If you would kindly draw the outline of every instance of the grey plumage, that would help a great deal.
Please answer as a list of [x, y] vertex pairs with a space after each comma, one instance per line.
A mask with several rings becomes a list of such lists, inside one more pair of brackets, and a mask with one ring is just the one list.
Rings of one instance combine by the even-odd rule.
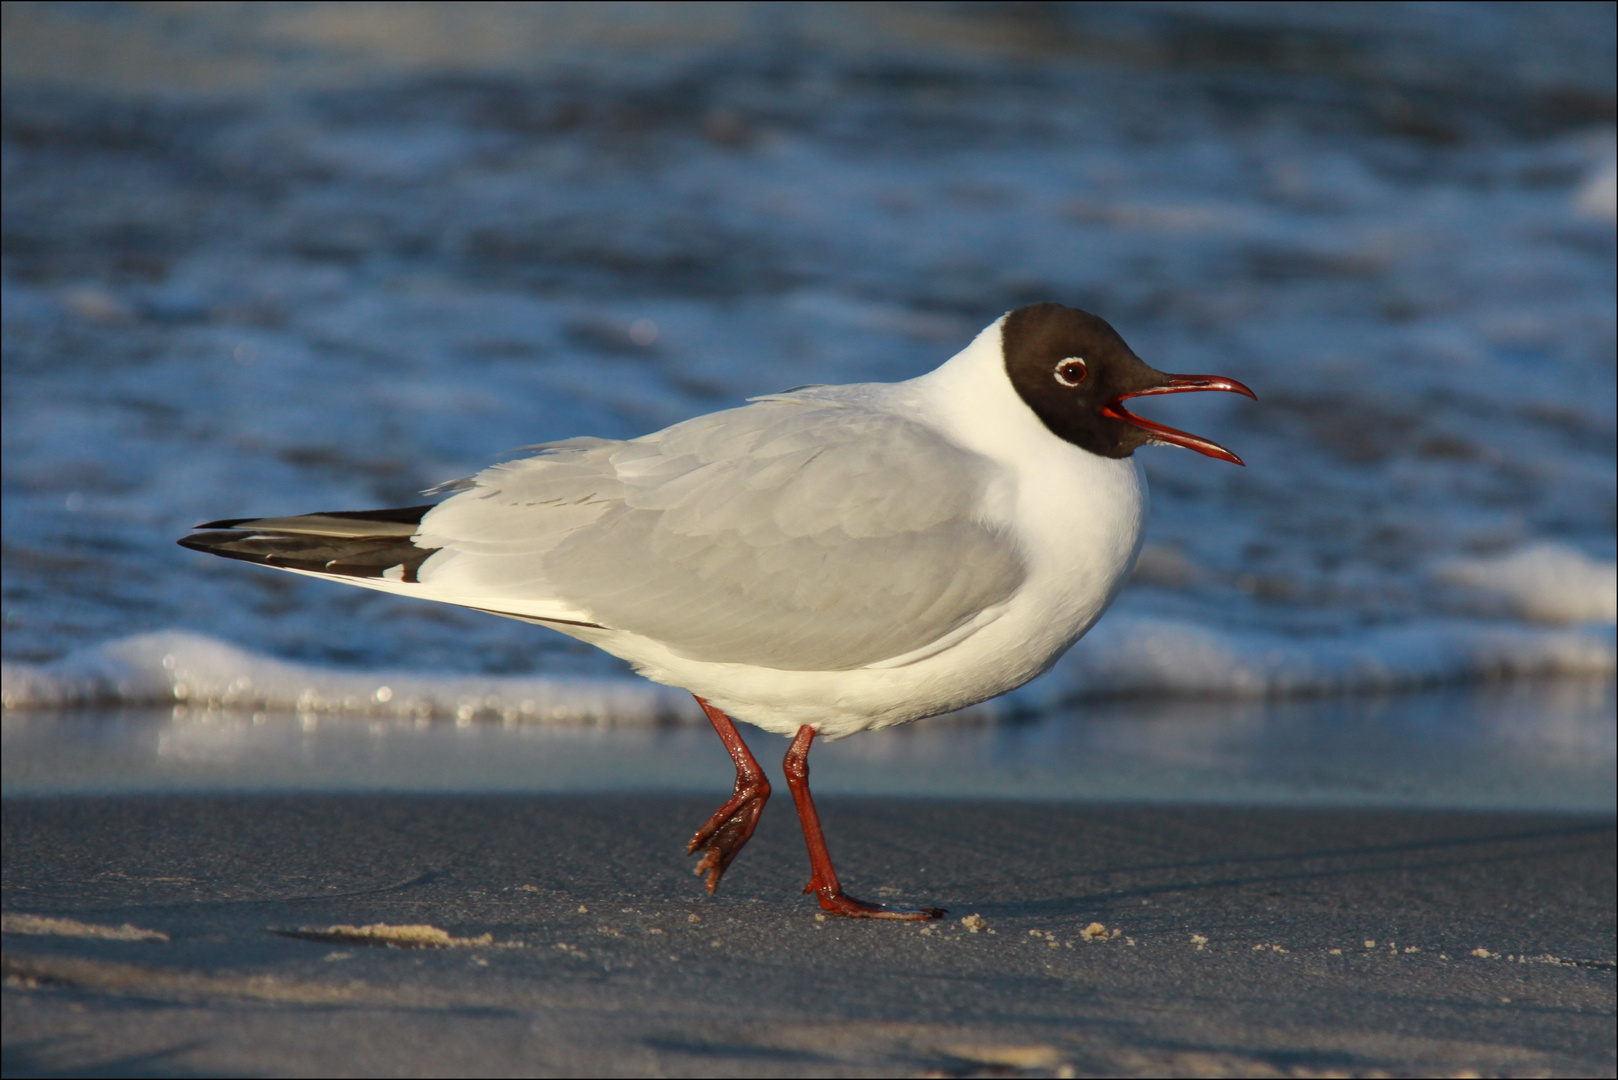
[[924, 648], [1012, 596], [1026, 576], [1015, 542], [975, 517], [989, 479], [983, 461], [927, 428], [867, 401], [858, 386], [780, 394], [629, 441], [580, 438], [536, 447], [538, 454], [497, 465], [444, 488], [455, 493], [436, 507], [210, 523], [232, 530], [189, 536], [185, 546], [290, 569], [359, 578], [374, 586], [556, 625], [622, 631], [653, 639], [687, 659], [800, 671], [836, 671], [876, 664]]
[[417, 543], [442, 549], [419, 571], [424, 586], [439, 597], [558, 600], [595, 623], [657, 640], [687, 658], [795, 670], [841, 670], [879, 662], [928, 645], [1014, 593], [1025, 575], [1013, 543], [973, 517], [987, 479], [980, 461], [935, 433], [888, 410], [865, 406], [853, 387], [778, 395], [625, 442], [581, 438], [545, 447], [539, 455], [488, 468], [424, 519]]

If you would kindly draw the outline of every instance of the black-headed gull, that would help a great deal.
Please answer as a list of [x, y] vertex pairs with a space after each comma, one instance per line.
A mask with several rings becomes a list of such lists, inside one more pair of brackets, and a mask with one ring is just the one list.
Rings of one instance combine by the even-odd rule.
[[1146, 481], [1131, 454], [1145, 444], [1174, 444], [1239, 464], [1237, 456], [1210, 441], [1134, 416], [1122, 403], [1132, 397], [1202, 390], [1253, 392], [1227, 378], [1164, 374], [1143, 363], [1103, 318], [1047, 302], [1011, 311], [935, 371], [906, 382], [798, 388], [625, 441], [583, 438], [551, 443], [445, 487], [443, 502], [411, 508], [211, 522], [179, 543], [214, 554], [539, 623], [621, 656], [652, 680], [688, 689], [696, 696], [736, 764], [735, 792], [690, 840], [710, 892], [754, 831], [771, 787], [730, 718], [793, 738], [783, 765], [809, 847], [813, 890], [826, 912], [858, 917], [928, 919], [939, 909], [895, 910], [844, 895], [831, 863], [807, 783], [810, 743], [945, 713], [1007, 692], [1044, 672], [1096, 622], [1116, 597], [1139, 552], [1147, 509]]

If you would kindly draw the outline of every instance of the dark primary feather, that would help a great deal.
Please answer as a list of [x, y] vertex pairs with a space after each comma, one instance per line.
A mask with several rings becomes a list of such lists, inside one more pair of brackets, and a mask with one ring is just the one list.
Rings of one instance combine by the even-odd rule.
[[208, 530], [177, 540], [180, 546], [225, 557], [277, 567], [343, 576], [377, 578], [392, 568], [401, 567], [404, 582], [415, 582], [420, 565], [438, 549], [417, 547], [410, 538], [431, 505], [353, 512], [329, 512], [283, 518], [228, 519], [197, 526]]

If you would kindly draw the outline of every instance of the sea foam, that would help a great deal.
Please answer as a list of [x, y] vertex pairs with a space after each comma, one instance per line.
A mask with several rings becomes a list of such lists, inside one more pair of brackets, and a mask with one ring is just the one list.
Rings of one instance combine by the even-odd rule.
[[1473, 592], [1479, 600], [1497, 602], [1515, 616], [1539, 623], [1569, 623], [1598, 622], [1611, 625], [1618, 620], [1618, 565], [1589, 557], [1565, 545], [1543, 541], [1496, 557], [1447, 560], [1439, 565], [1435, 575], [1441, 582]]
[[[1468, 620], [1432, 621], [1340, 639], [1294, 639], [1266, 632], [1226, 632], [1182, 621], [1127, 616], [1102, 624], [1043, 678], [977, 711], [985, 718], [1042, 711], [1078, 701], [1127, 696], [1258, 698], [1393, 690], [1495, 678], [1613, 675], [1618, 655], [1612, 627], [1535, 628]], [[44, 665], [8, 662], [3, 667], [3, 704], [7, 710], [129, 705], [168, 705], [240, 711], [287, 710], [317, 714], [472, 721], [476, 718], [543, 724], [636, 725], [700, 722], [700, 714], [683, 691], [628, 677], [534, 676], [427, 676], [396, 671], [348, 671], [286, 661], [246, 650], [211, 637], [176, 631], [129, 636]]]
[[687, 694], [642, 680], [551, 675], [531, 677], [425, 676], [396, 671], [347, 671], [291, 662], [249, 651], [207, 636], [173, 631], [132, 636], [78, 652], [48, 666], [5, 662], [0, 696], [6, 709], [60, 709], [86, 706], [171, 704], [239, 710], [294, 710], [306, 713], [469, 719], [478, 716], [558, 724], [656, 724], [696, 712]]

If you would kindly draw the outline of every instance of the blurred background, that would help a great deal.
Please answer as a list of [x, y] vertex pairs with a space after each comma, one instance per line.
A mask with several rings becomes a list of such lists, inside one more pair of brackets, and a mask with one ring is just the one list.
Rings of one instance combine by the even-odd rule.
[[[795, 384], [904, 379], [935, 367], [1009, 307], [1051, 299], [1101, 313], [1155, 367], [1241, 378], [1260, 400], [1167, 399], [1145, 411], [1233, 447], [1246, 470], [1164, 447], [1142, 450], [1154, 512], [1138, 572], [1115, 610], [1052, 674], [975, 715], [1003, 727], [1063, 714], [1175, 713], [1161, 747], [1186, 741], [1185, 724], [1233, 732], [1249, 761], [1326, 715], [1282, 699], [1326, 699], [1331, 729], [1422, 749], [1495, 738], [1494, 760], [1545, 752], [1543, 786], [1582, 767], [1610, 806], [1618, 475], [1615, 465], [1615, 6], [1609, 3], [5, 4], [3, 30], [4, 659], [8, 748], [39, 743], [44, 708], [166, 706], [127, 754], [154, 754], [159, 729], [286, 713], [289, 748], [334, 712], [400, 722], [659, 721], [693, 715], [675, 696], [628, 682], [615, 659], [525, 624], [210, 560], [173, 546], [190, 525], [214, 518], [417, 504], [422, 488], [474, 471], [515, 446], [576, 435], [628, 437]], [[1122, 745], [1082, 719], [1052, 735], [1077, 760]], [[1452, 686], [1395, 724], [1381, 694]]]

